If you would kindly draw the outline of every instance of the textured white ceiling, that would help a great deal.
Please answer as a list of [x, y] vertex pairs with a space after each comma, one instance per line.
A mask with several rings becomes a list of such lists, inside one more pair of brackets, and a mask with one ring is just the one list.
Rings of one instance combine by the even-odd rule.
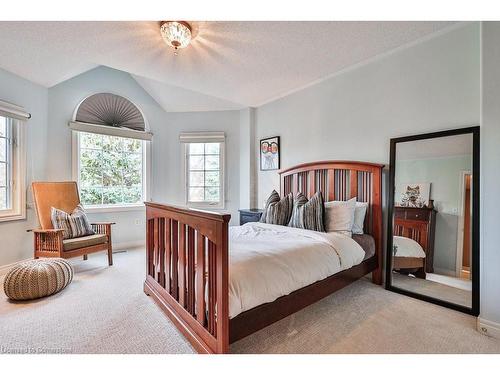
[[[350, 66], [417, 40], [454, 24], [452, 22], [193, 22], [196, 36], [191, 45], [174, 56], [172, 49], [165, 45], [159, 33], [159, 24], [155, 22], [0, 22], [0, 67], [47, 87], [54, 85], [99, 65], [104, 65], [131, 73], [167, 110], [233, 109], [244, 106], [257, 106], [318, 81]], [[176, 86], [186, 89], [176, 100], [173, 91]]]

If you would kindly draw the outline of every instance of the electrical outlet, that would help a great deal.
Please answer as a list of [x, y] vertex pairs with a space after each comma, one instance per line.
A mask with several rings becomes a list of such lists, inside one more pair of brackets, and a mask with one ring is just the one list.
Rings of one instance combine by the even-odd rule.
[[134, 224], [138, 226], [141, 225], [141, 220], [139, 219], [135, 219]]

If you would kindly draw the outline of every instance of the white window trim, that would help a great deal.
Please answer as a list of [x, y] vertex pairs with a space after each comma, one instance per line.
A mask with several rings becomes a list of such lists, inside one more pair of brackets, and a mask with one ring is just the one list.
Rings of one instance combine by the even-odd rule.
[[114, 127], [103, 125], [91, 124], [73, 121], [70, 121], [68, 125], [71, 130], [76, 131], [105, 135], [120, 137], [143, 140], [144, 141], [151, 141], [153, 134], [146, 131], [142, 131], [134, 130], [126, 128], [118, 127]]
[[[10, 117], [14, 121], [13, 132], [12, 136], [13, 148], [12, 173], [11, 180], [12, 208], [8, 210], [0, 210], [0, 222], [12, 221], [17, 220], [22, 220], [26, 219], [26, 144], [26, 132], [25, 128], [26, 124], [24, 122], [13, 117]], [[9, 117], [8, 113], [2, 116]]]
[[23, 107], [16, 105], [12, 103], [0, 100], [0, 115], [2, 116], [11, 118], [23, 121], [25, 121], [31, 118], [31, 114], [25, 111]]
[[[149, 201], [151, 196], [151, 185], [150, 181], [151, 171], [151, 142], [147, 141], [143, 141], [143, 190], [144, 194], [143, 201]], [[123, 204], [109, 205], [89, 206], [85, 206], [85, 210], [90, 213], [116, 212], [129, 211], [141, 211], [145, 209], [144, 203], [137, 204]], [[80, 163], [79, 159], [80, 153], [79, 131], [73, 130], [72, 133], [72, 179], [77, 182], [78, 186], [80, 186]]]
[[[192, 208], [225, 210], [225, 187], [226, 183], [225, 176], [225, 139], [215, 141], [211, 140], [200, 140], [202, 139], [190, 142], [185, 142], [181, 144], [182, 154], [181, 161], [182, 159], [183, 178], [183, 182], [185, 205]], [[188, 147], [189, 143], [211, 143], [209, 142], [220, 143], [220, 179], [221, 183], [220, 190], [220, 198], [219, 202], [189, 202], [189, 188], [188, 183], [189, 179], [188, 172], [189, 174], [189, 169], [187, 160], [189, 156], [188, 153]]]

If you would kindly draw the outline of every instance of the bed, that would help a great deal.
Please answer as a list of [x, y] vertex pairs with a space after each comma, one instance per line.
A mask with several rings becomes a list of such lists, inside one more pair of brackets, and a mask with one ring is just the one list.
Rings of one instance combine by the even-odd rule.
[[393, 248], [393, 255], [392, 259], [393, 263], [392, 269], [397, 272], [404, 274], [412, 274], [419, 278], [426, 279], [426, 263], [428, 240], [428, 227], [427, 223], [413, 220], [404, 220], [399, 218], [395, 218], [394, 225]]
[[231, 227], [229, 239], [230, 244], [229, 255], [229, 318], [233, 319], [238, 315], [262, 304], [272, 302], [279, 298], [330, 276], [359, 264], [364, 258], [365, 252], [359, 244], [351, 238], [343, 234], [315, 232], [315, 231], [262, 223], [248, 223], [239, 227]]
[[282, 195], [301, 192], [310, 197], [317, 191], [321, 191], [327, 200], [346, 200], [353, 197], [369, 203], [364, 225], [365, 234], [351, 237], [336, 233], [323, 233], [262, 223], [248, 223], [240, 227], [228, 227], [230, 215], [147, 202], [147, 274], [143, 290], [154, 299], [199, 353], [229, 353], [229, 344], [263, 328], [317, 301], [370, 273], [374, 283], [381, 284], [382, 250], [381, 183], [382, 165], [362, 162], [327, 161], [304, 164], [280, 171], [280, 190]]

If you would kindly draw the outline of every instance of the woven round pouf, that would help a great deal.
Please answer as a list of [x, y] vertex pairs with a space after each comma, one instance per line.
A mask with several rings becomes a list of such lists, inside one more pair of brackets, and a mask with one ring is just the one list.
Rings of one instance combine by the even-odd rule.
[[73, 270], [71, 265], [65, 260], [61, 258], [50, 258], [48, 259], [37, 259], [24, 262], [16, 266], [9, 271], [4, 280], [4, 291], [8, 298], [12, 300], [28, 300], [48, 296], [58, 292], [65, 288], [72, 280], [73, 276]]

